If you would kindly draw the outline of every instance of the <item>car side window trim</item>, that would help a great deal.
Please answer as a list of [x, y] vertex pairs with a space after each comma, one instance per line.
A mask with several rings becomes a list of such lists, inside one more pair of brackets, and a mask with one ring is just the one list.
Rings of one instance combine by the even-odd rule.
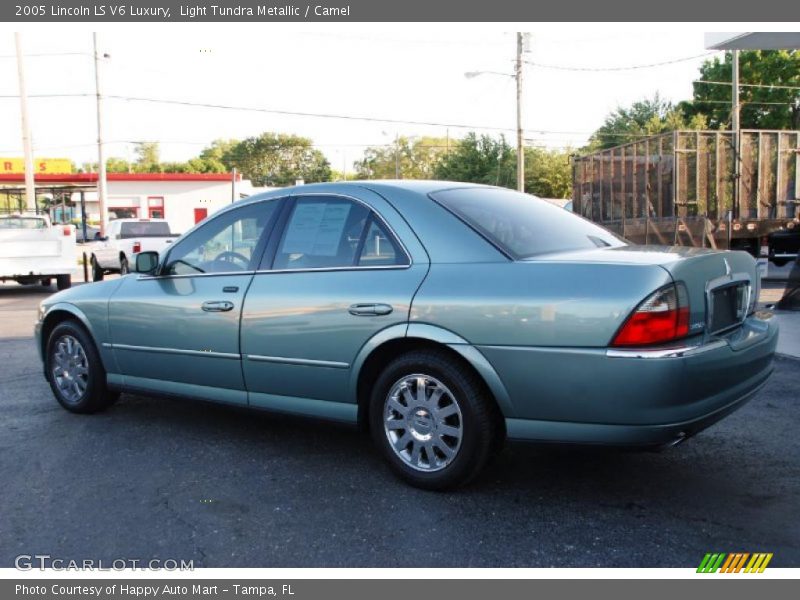
[[[367, 203], [355, 197], [339, 193], [318, 192], [292, 195], [281, 212], [279, 220], [272, 234], [260, 266], [256, 273], [282, 273], [364, 270], [406, 269], [413, 265], [413, 260], [405, 245], [394, 230], [378, 211]], [[359, 248], [354, 257], [354, 264], [345, 266], [329, 267], [311, 267], [275, 269], [274, 264], [279, 244], [282, 239], [294, 208], [298, 200], [308, 198], [319, 198], [329, 197], [345, 199], [361, 205], [369, 211], [359, 242]], [[361, 251], [369, 225], [374, 220], [381, 225], [387, 234], [392, 237], [392, 242], [400, 251], [405, 260], [398, 264], [392, 265], [362, 266], [358, 264]]]
[[[232, 212], [252, 206], [274, 202], [278, 203], [276, 209], [265, 226], [253, 251], [253, 255], [263, 257], [265, 250], [275, 231], [280, 217], [284, 214], [284, 208], [291, 196], [282, 196], [280, 197], [266, 199], [239, 207], [230, 211]], [[140, 275], [137, 279], [165, 279], [199, 277], [206, 277], [253, 274], [258, 271], [261, 259], [255, 263], [256, 268], [239, 271], [229, 271], [209, 273], [198, 273], [176, 274], [165, 273], [164, 271], [169, 263], [170, 256], [176, 246], [172, 246], [159, 265], [156, 275]], [[191, 233], [201, 230], [197, 229]]]

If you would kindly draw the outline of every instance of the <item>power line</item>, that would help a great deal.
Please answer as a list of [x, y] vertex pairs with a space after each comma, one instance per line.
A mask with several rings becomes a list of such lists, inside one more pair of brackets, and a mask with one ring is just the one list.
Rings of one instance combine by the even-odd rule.
[[253, 112], [293, 116], [347, 120], [370, 122], [441, 127], [449, 127], [461, 129], [476, 129], [498, 131], [515, 131], [515, 128], [501, 127], [456, 123], [398, 119], [366, 116], [346, 115], [330, 113], [319, 113], [241, 106], [167, 99], [152, 98], [109, 94], [104, 96], [106, 98], [126, 101], [184, 106]]
[[664, 61], [652, 63], [635, 65], [607, 67], [585, 67], [547, 64], [530, 61], [524, 61], [528, 65], [541, 68], [566, 71], [595, 72], [607, 72], [635, 70], [665, 66], [698, 59], [716, 54], [716, 52], [706, 52], [706, 53]]
[[[94, 94], [86, 93], [47, 93], [45, 94], [28, 94], [28, 98], [58, 98], [79, 97], [83, 97], [94, 96]], [[19, 98], [18, 94], [8, 94], [4, 95], [0, 95], [0, 98], [5, 99]]]
[[[66, 56], [93, 56], [89, 53], [85, 52], [50, 52], [48, 53], [37, 53], [25, 54], [23, 58], [57, 57]], [[5, 59], [16, 58], [16, 55], [0, 55], [0, 59]]]
[[[796, 90], [800, 90], [800, 86], [793, 86], [774, 84], [759, 84], [739, 83], [740, 87], [762, 88], [775, 89]], [[691, 83], [696, 84], [722, 85], [728, 87], [732, 86], [732, 82], [699, 80], [695, 80]]]

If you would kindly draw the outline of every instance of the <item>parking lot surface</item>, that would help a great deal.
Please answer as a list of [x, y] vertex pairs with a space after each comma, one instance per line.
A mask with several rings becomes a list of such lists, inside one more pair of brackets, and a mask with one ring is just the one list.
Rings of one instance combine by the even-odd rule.
[[196, 567], [384, 566], [389, 567], [494, 567], [515, 566], [696, 567], [706, 552], [773, 552], [772, 568], [800, 565], [800, 361], [780, 356], [768, 385], [741, 410], [681, 446], [658, 453], [592, 448], [513, 446], [505, 449], [476, 482], [454, 493], [423, 492], [402, 484], [387, 471], [367, 436], [346, 428], [185, 401], [125, 395], [109, 411], [93, 416], [72, 415], [59, 407], [45, 382], [31, 336], [36, 307], [47, 290], [0, 284], [0, 497], [0, 567], [11, 567], [18, 554], [45, 554], [66, 559], [192, 559]]

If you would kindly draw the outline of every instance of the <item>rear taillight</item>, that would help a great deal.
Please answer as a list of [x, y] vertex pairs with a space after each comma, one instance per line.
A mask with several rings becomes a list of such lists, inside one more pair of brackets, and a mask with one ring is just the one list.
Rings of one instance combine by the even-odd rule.
[[612, 346], [639, 346], [657, 344], [682, 338], [688, 335], [689, 329], [689, 308], [688, 295], [685, 288], [682, 284], [672, 284], [657, 291], [643, 301], [627, 319], [612, 341]]
[[133, 254], [141, 252], [141, 242], [137, 241], [134, 241], [132, 246], [132, 250]]
[[70, 236], [72, 232], [71, 227], [68, 225], [64, 225], [62, 230], [63, 236]]

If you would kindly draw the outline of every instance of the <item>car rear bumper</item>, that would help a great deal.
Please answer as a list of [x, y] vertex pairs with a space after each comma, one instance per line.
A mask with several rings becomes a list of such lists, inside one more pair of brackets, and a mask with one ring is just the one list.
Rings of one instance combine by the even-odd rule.
[[627, 425], [588, 423], [575, 423], [518, 419], [506, 419], [507, 438], [512, 441], [523, 441], [613, 445], [617, 446], [651, 446], [674, 445], [683, 441], [705, 429], [747, 403], [766, 383], [768, 377], [772, 370], [771, 366], [765, 372], [761, 381], [733, 402], [710, 413], [689, 421], [659, 425]]
[[707, 427], [744, 404], [766, 381], [772, 371], [772, 360], [777, 343], [778, 327], [772, 315], [751, 316], [734, 332], [695, 344], [648, 351], [596, 349], [479, 347], [497, 371], [511, 398], [513, 413], [505, 414], [508, 438], [524, 440], [635, 445], [662, 444], [679, 441]]

